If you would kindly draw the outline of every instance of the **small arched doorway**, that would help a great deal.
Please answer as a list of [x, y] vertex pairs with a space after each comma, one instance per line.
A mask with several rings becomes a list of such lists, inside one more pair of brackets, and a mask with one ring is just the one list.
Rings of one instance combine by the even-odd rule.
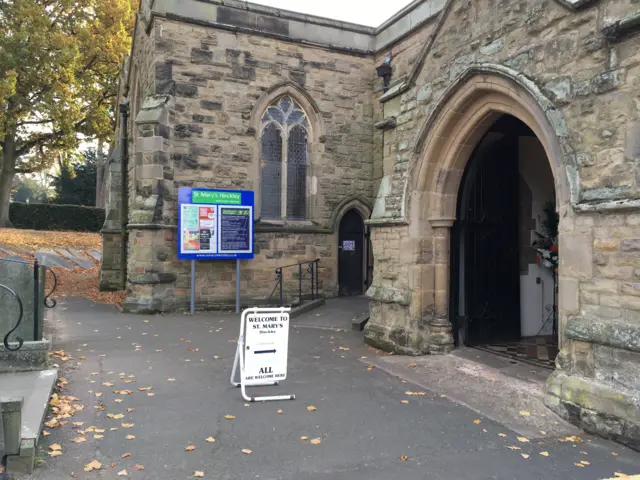
[[457, 344], [478, 347], [552, 368], [557, 351], [557, 324], [554, 270], [539, 264], [535, 245], [541, 234], [552, 234], [557, 239], [557, 222], [555, 232], [546, 232], [551, 215], [555, 215], [555, 190], [553, 177], [543, 146], [530, 128], [515, 117], [505, 113], [495, 121], [476, 145], [463, 172], [458, 194], [456, 217], [451, 236], [451, 306], [454, 334]]
[[362, 294], [365, 284], [365, 259], [367, 255], [367, 244], [365, 237], [365, 229], [364, 220], [356, 209], [351, 209], [345, 213], [340, 222], [338, 238], [338, 283], [340, 296], [356, 296]]

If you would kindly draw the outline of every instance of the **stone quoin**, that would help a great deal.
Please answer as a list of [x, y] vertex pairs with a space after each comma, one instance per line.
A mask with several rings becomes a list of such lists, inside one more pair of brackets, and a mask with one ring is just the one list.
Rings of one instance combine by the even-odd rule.
[[[549, 338], [559, 346], [555, 370], [547, 383], [546, 404], [554, 411], [586, 429], [640, 449], [640, 94], [639, 3], [625, 0], [416, 0], [377, 29], [231, 0], [141, 0], [131, 53], [120, 76], [123, 105], [105, 179], [107, 217], [103, 232], [102, 289], [127, 289], [126, 311], [161, 312], [188, 306], [190, 265], [177, 260], [177, 193], [179, 186], [256, 191], [255, 260], [242, 262], [242, 299], [251, 304], [267, 302], [274, 289], [276, 267], [319, 258], [318, 289], [323, 296], [366, 293], [372, 308], [364, 339], [373, 346], [407, 355], [444, 354], [461, 345], [489, 343], [517, 336]], [[234, 302], [235, 264], [226, 261], [199, 263], [195, 302], [202, 308], [224, 306]], [[544, 267], [533, 244], [547, 221], [557, 214], [558, 273]], [[284, 294], [288, 301], [297, 295], [299, 270], [283, 269]], [[556, 322], [548, 322], [553, 306], [557, 306]]]

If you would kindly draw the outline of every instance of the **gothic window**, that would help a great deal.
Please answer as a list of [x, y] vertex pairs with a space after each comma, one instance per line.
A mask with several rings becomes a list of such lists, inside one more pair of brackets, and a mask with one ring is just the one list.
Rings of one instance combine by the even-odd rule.
[[279, 219], [304, 220], [306, 216], [306, 188], [308, 161], [308, 120], [300, 105], [286, 94], [269, 106], [262, 117], [260, 166], [261, 170], [261, 218], [266, 219]]

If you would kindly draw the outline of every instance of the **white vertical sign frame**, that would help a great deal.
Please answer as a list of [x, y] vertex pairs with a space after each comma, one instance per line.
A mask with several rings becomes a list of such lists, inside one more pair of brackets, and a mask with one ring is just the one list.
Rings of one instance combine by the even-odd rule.
[[[254, 397], [248, 396], [246, 392], [245, 375], [245, 356], [246, 352], [245, 345], [245, 337], [247, 318], [249, 315], [253, 315], [269, 313], [280, 314], [289, 314], [292, 309], [287, 307], [269, 308], [264, 308], [254, 307], [245, 310], [242, 312], [240, 324], [240, 331], [237, 343], [237, 347], [232, 370], [230, 381], [233, 386], [241, 388], [242, 397], [248, 402], [260, 402], [286, 400], [294, 400], [296, 395], [285, 395]], [[265, 380], [264, 382], [251, 382], [251, 386], [279, 385], [278, 381]], [[236, 383], [235, 378], [239, 366], [240, 381]], [[290, 328], [287, 321], [287, 329]]]

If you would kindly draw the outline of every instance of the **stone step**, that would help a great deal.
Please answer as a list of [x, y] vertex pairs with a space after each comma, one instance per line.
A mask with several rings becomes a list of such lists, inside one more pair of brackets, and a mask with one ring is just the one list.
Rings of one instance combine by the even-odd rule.
[[69, 250], [62, 248], [56, 248], [56, 251], [65, 257], [70, 261], [76, 264], [84, 269], [90, 269], [95, 265], [93, 261], [83, 256], [80, 252], [76, 250], [78, 254], [73, 253], [70, 248]]
[[44, 419], [47, 412], [48, 404], [57, 376], [57, 370], [38, 371], [0, 374], [0, 385], [2, 385], [2, 395], [0, 402], [17, 398], [22, 398], [20, 437], [20, 450], [18, 454], [12, 455], [7, 455], [6, 468], [8, 473], [31, 473], [33, 469], [36, 448], [42, 429]]

